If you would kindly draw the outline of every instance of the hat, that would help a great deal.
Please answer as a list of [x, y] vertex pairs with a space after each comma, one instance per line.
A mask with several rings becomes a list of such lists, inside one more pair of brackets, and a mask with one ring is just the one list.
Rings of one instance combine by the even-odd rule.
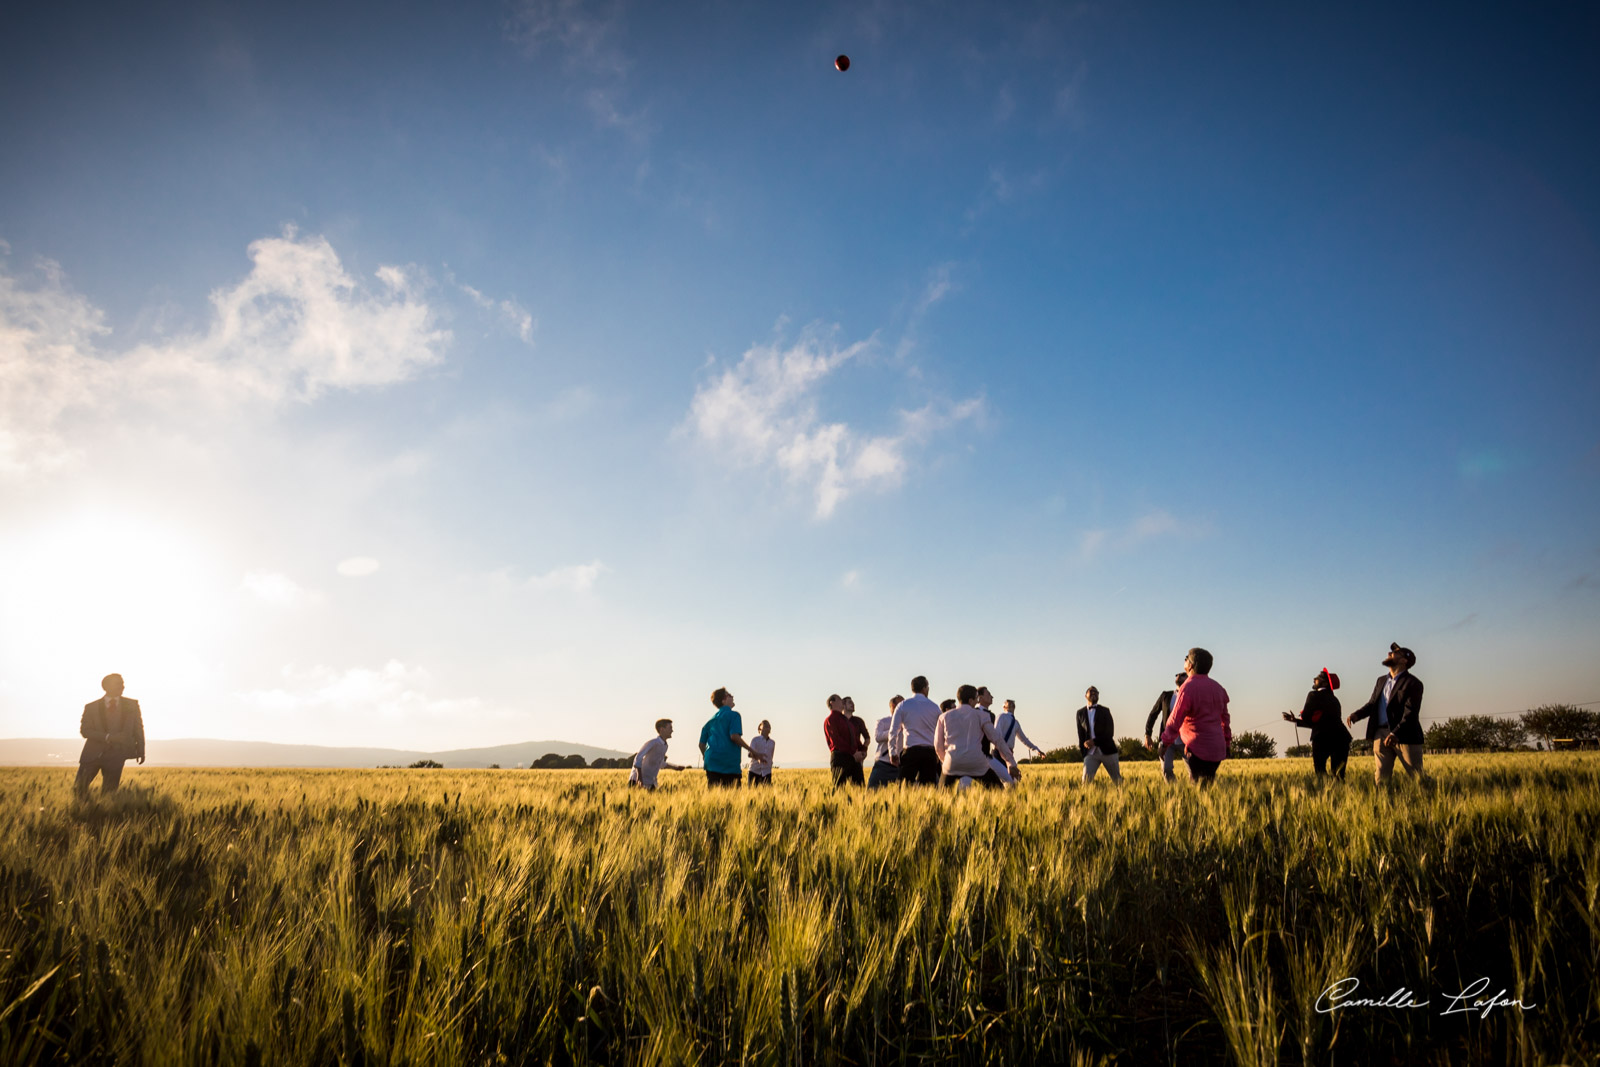
[[1326, 680], [1330, 690], [1334, 690], [1338, 689], [1340, 685], [1338, 676], [1324, 668], [1319, 674]]
[[1393, 654], [1404, 657], [1407, 662], [1407, 667], [1414, 666], [1416, 662], [1416, 654], [1411, 650], [1391, 641], [1390, 652]]

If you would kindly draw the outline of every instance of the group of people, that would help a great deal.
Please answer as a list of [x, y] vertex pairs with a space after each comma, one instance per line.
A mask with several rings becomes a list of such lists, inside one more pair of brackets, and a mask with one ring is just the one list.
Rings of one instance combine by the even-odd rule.
[[[1017, 784], [1023, 778], [1015, 754], [1019, 743], [1037, 756], [1043, 753], [1020, 726], [1012, 699], [995, 715], [987, 686], [960, 685], [955, 697], [936, 704], [930, 697], [928, 678], [919, 675], [911, 681], [912, 697], [892, 697], [889, 711], [870, 733], [850, 696], [830, 695], [823, 727], [835, 787], [855, 785], [877, 790], [891, 784], [1002, 788]], [[1409, 649], [1392, 642], [1369, 701], [1340, 721], [1339, 676], [1325, 669], [1318, 672], [1300, 712], [1284, 712], [1283, 719], [1310, 728], [1314, 773], [1344, 779], [1354, 723], [1365, 720], [1378, 783], [1390, 779], [1397, 757], [1409, 775], [1422, 778], [1424, 737], [1420, 714], [1424, 683], [1411, 673], [1417, 655]], [[1148, 716], [1143, 739], [1147, 749], [1159, 748], [1164, 779], [1173, 781], [1175, 760], [1183, 759], [1192, 780], [1205, 787], [1213, 781], [1233, 742], [1228, 693], [1210, 675], [1214, 657], [1204, 648], [1189, 649], [1171, 690], [1162, 692]], [[119, 673], [102, 678], [103, 697], [85, 705], [79, 729], [85, 740], [74, 788], [83, 797], [98, 775], [105, 794], [117, 790], [126, 760], [145, 761], [144, 726], [139, 702], [124, 696], [124, 681]], [[716, 713], [703, 725], [698, 742], [708, 783], [711, 787], [771, 786], [775, 748], [770, 721], [763, 720], [747, 742], [732, 692], [720, 687], [710, 695]], [[1114, 783], [1120, 783], [1119, 751], [1112, 712], [1099, 703], [1099, 691], [1090, 685], [1075, 719], [1086, 784], [1104, 767]], [[635, 753], [628, 785], [655, 789], [661, 769], [680, 771], [687, 767], [666, 761], [673, 720], [658, 719], [655, 734]], [[869, 777], [865, 772], [866, 758], [874, 741], [878, 747]], [[745, 752], [749, 755], [747, 778], [741, 769]]]
[[[960, 685], [954, 697], [937, 704], [929, 695], [928, 678], [919, 675], [911, 681], [912, 697], [894, 696], [871, 732], [849, 696], [829, 695], [823, 727], [835, 787], [864, 786], [871, 791], [891, 784], [1007, 788], [1022, 781], [1015, 750], [1021, 744], [1036, 756], [1043, 754], [1018, 722], [1015, 702], [1006, 699], [998, 716], [992, 709], [994, 697], [986, 686]], [[1284, 720], [1310, 728], [1315, 774], [1344, 778], [1354, 722], [1367, 720], [1366, 737], [1374, 752], [1376, 781], [1389, 780], [1397, 756], [1409, 775], [1422, 775], [1423, 737], [1420, 716], [1423, 683], [1410, 673], [1416, 653], [1392, 642], [1370, 701], [1341, 721], [1337, 674], [1319, 670], [1300, 712], [1284, 712]], [[1212, 784], [1233, 740], [1228, 693], [1210, 676], [1214, 656], [1204, 648], [1189, 649], [1171, 690], [1161, 692], [1145, 721], [1145, 748], [1159, 751], [1164, 780], [1175, 781], [1175, 762], [1183, 760], [1191, 780], [1203, 788]], [[742, 750], [750, 755], [748, 783], [771, 785], [774, 747], [769, 721], [761, 721], [757, 736], [746, 742], [731, 692], [721, 687], [711, 695], [716, 712], [701, 730], [699, 745], [709, 786], [722, 787], [740, 784]], [[1091, 783], [1103, 766], [1113, 783], [1121, 783], [1119, 749], [1112, 712], [1099, 702], [1099, 689], [1090, 685], [1076, 716], [1078, 743], [1083, 753], [1082, 782]], [[685, 769], [664, 761], [673, 723], [665, 718], [657, 722], [657, 734], [636, 755], [629, 784], [654, 789], [660, 768]], [[877, 750], [869, 775], [865, 764], [875, 742]]]

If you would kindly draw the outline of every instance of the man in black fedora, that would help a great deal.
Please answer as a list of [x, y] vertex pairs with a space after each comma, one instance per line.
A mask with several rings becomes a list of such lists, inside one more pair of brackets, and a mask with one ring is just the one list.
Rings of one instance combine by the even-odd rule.
[[1424, 684], [1409, 671], [1416, 661], [1415, 652], [1391, 642], [1389, 654], [1382, 661], [1388, 672], [1377, 679], [1371, 699], [1347, 718], [1347, 725], [1363, 719], [1367, 719], [1366, 739], [1372, 743], [1376, 766], [1374, 779], [1381, 784], [1390, 779], [1396, 755], [1400, 756], [1408, 775], [1422, 779], [1424, 734], [1420, 721], [1420, 708]]
[[141, 711], [137, 701], [123, 696], [124, 682], [120, 674], [112, 673], [102, 680], [104, 696], [85, 705], [79, 731], [85, 739], [75, 783], [77, 796], [87, 797], [89, 788], [97, 774], [102, 777], [102, 796], [118, 790], [125, 760], [132, 758], [142, 765], [145, 760], [145, 737]]

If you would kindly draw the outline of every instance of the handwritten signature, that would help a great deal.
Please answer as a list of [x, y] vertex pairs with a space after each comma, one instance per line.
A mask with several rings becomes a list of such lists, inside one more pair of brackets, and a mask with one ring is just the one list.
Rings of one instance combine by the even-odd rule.
[[[1430, 1000], [1418, 1000], [1415, 993], [1404, 987], [1382, 997], [1358, 997], [1359, 979], [1351, 977], [1336, 981], [1325, 989], [1316, 1001], [1315, 1010], [1321, 1015], [1354, 1008], [1417, 1009], [1429, 1007]], [[1443, 1016], [1467, 1013], [1478, 1013], [1480, 1018], [1487, 1018], [1493, 1010], [1516, 1007], [1524, 1012], [1535, 1009], [1538, 1005], [1525, 1003], [1521, 999], [1509, 997], [1506, 989], [1487, 996], [1483, 995], [1489, 988], [1490, 980], [1486, 976], [1470, 984], [1458, 994], [1446, 994], [1443, 999], [1450, 1003], [1439, 1014]]]

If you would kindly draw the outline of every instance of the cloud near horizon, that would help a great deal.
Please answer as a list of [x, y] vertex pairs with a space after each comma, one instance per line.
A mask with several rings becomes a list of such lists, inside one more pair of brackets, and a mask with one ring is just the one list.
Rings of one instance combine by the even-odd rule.
[[982, 414], [982, 397], [955, 404], [932, 404], [913, 412], [899, 412], [899, 433], [867, 435], [842, 422], [827, 422], [820, 416], [818, 394], [824, 381], [838, 369], [876, 346], [875, 336], [842, 348], [813, 328], [788, 347], [778, 343], [750, 347], [736, 364], [697, 388], [686, 424], [700, 441], [733, 465], [775, 467], [791, 482], [808, 487], [815, 497], [814, 515], [821, 520], [832, 516], [841, 502], [854, 492], [898, 486], [907, 470], [909, 448], [924, 441], [937, 421], [962, 421]]

